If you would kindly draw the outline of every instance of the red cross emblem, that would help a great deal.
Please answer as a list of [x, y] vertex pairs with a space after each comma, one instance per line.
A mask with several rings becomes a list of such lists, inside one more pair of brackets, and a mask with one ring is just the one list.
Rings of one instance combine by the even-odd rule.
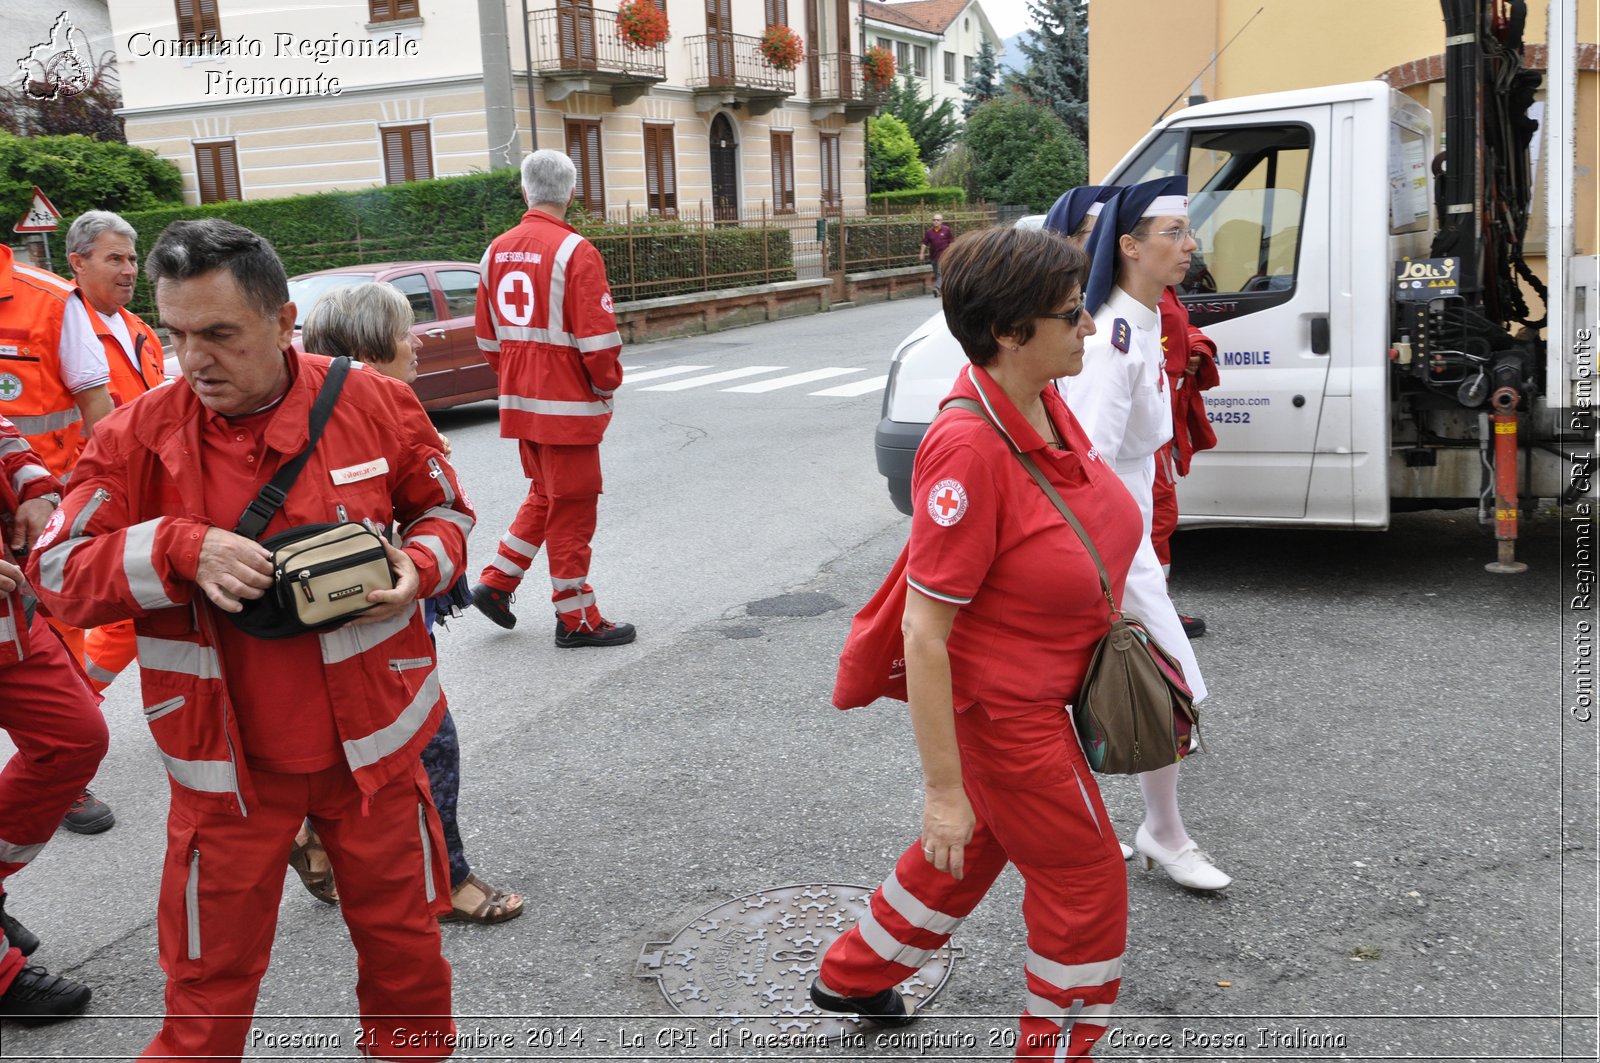
[[534, 288], [530, 277], [525, 271], [511, 270], [501, 277], [496, 288], [496, 302], [501, 313], [509, 324], [516, 326], [527, 326], [531, 320], [534, 312]]
[[934, 485], [927, 498], [927, 509], [932, 519], [941, 526], [950, 526], [958, 522], [964, 515], [968, 506], [968, 496], [962, 484], [954, 479], [945, 479]]
[[508, 296], [508, 301], [512, 307], [519, 315], [525, 312], [532, 299], [531, 287], [521, 275], [514, 275], [511, 279], [511, 287]]

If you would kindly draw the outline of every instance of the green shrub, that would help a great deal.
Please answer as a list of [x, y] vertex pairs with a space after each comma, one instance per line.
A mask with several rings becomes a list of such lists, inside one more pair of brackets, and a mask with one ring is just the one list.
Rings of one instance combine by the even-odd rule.
[[867, 159], [871, 189], [883, 191], [926, 188], [927, 184], [926, 169], [921, 161], [917, 144], [905, 123], [891, 114], [883, 114], [871, 119], [867, 139]]
[[[885, 215], [873, 218], [845, 219], [842, 225], [847, 229], [841, 244], [841, 223], [837, 218], [829, 221], [827, 231], [829, 246], [829, 268], [855, 272], [917, 265], [922, 237], [928, 227], [926, 219], [917, 216]], [[955, 236], [994, 224], [993, 216], [969, 215], [965, 217], [947, 217], [946, 222]], [[845, 258], [841, 267], [840, 254]]]
[[964, 138], [974, 160], [974, 184], [979, 196], [992, 203], [1026, 205], [1036, 212], [1045, 212], [1062, 192], [1087, 181], [1087, 158], [1083, 145], [1051, 108], [1034, 104], [1013, 92], [990, 100], [974, 110], [967, 123]]
[[0, 217], [12, 220], [22, 217], [31, 203], [33, 186], [39, 186], [63, 215], [65, 225], [85, 210], [104, 209], [124, 213], [181, 201], [181, 176], [177, 168], [148, 150], [121, 143], [99, 141], [80, 134], [22, 138], [0, 131]]
[[938, 208], [962, 206], [966, 201], [966, 193], [961, 187], [930, 187], [917, 189], [907, 189], [870, 194], [869, 199], [869, 209], [874, 212], [887, 212], [921, 207]]

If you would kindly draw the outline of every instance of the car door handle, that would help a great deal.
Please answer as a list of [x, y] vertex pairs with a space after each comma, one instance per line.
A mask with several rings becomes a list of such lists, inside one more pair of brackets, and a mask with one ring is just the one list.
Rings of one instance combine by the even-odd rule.
[[1310, 319], [1310, 342], [1312, 353], [1319, 355], [1327, 355], [1331, 349], [1331, 339], [1328, 319], [1324, 317], [1318, 317]]
[[429, 337], [437, 339], [443, 339], [446, 335], [446, 331], [440, 328], [426, 330], [424, 334]]

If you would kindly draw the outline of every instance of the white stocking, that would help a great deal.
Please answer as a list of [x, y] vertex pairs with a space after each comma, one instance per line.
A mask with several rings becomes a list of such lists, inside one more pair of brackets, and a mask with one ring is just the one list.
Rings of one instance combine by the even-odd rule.
[[1146, 808], [1145, 825], [1148, 832], [1158, 844], [1169, 850], [1179, 851], [1191, 842], [1184, 827], [1177, 799], [1178, 777], [1180, 764], [1175, 763], [1159, 769], [1137, 775]]

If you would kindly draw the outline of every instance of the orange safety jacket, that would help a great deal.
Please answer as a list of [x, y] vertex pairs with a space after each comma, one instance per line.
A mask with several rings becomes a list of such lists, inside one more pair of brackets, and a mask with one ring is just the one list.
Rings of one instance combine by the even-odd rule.
[[[180, 799], [198, 808], [247, 814], [255, 798], [228, 689], [230, 670], [221, 655], [217, 626], [229, 622], [195, 584], [200, 547], [207, 529], [204, 472], [197, 466], [204, 411], [190, 387], [170, 385], [115, 410], [97, 425], [59, 513], [28, 559], [28, 574], [47, 609], [68, 623], [88, 628], [131, 616], [134, 620], [146, 718]], [[326, 685], [344, 757], [363, 793], [370, 794], [412, 770], [446, 709], [435, 656], [423, 618], [422, 598], [446, 592], [464, 564], [474, 514], [438, 444], [438, 435], [409, 387], [375, 372], [351, 371], [319, 443], [264, 535], [302, 524], [343, 520], [401, 524], [401, 546], [416, 564], [421, 584], [415, 608], [390, 621], [299, 636], [320, 641], [321, 675], [284, 677], [284, 698], [292, 698], [296, 681]], [[300, 360], [298, 373], [266, 430], [260, 484], [308, 443], [308, 414], [331, 360], [287, 352]]]
[[530, 208], [519, 225], [492, 241], [481, 262], [475, 329], [479, 348], [499, 378], [501, 436], [549, 444], [599, 444], [611, 419], [614, 391], [622, 382], [621, 345], [603, 259], [594, 246], [563, 221]]
[[12, 249], [0, 244], [0, 414], [16, 425], [53, 474], [65, 480], [82, 450], [81, 412], [62, 380], [59, 358], [60, 333], [67, 299], [73, 289], [72, 283], [51, 273], [13, 262]]
[[[16, 427], [4, 417], [0, 415], [0, 513], [7, 521], [0, 521], [0, 559], [17, 562], [10, 549], [10, 522], [21, 504], [46, 494], [63, 492], [64, 487], [50, 472]], [[0, 597], [0, 668], [17, 663], [27, 656], [29, 648], [27, 610], [22, 588], [18, 587], [9, 594]]]
[[121, 406], [165, 382], [165, 375], [163, 347], [156, 333], [140, 318], [121, 307], [117, 309], [134, 343], [134, 356], [138, 364], [136, 369], [104, 316], [98, 312], [78, 287], [76, 292], [95, 332], [102, 343], [109, 372], [109, 389], [115, 404]]

